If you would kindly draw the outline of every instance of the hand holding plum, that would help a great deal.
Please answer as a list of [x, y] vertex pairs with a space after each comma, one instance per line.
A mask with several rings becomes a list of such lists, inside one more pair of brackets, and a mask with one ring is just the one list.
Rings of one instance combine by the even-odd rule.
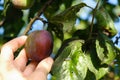
[[3, 45], [1, 49], [0, 60], [0, 80], [11, 80], [9, 79], [14, 80], [47, 80], [47, 75], [50, 71], [53, 63], [53, 59], [49, 57], [48, 57], [44, 59], [40, 62], [39, 63], [34, 61], [31, 61], [27, 66], [28, 58], [26, 55], [25, 49], [23, 48], [20, 52], [18, 56], [14, 59], [14, 54], [16, 50], [25, 44], [27, 37], [28, 36], [22, 36], [17, 38], [16, 38], [10, 41]]

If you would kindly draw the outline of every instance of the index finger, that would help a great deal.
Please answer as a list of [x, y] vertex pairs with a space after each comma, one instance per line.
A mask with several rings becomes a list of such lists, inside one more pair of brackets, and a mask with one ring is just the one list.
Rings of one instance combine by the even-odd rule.
[[1, 55], [2, 59], [7, 60], [13, 60], [14, 58], [14, 57], [13, 53], [19, 48], [23, 45], [24, 45], [25, 42], [27, 38], [27, 36], [21, 36], [19, 37], [18, 37], [4, 44], [1, 49]]

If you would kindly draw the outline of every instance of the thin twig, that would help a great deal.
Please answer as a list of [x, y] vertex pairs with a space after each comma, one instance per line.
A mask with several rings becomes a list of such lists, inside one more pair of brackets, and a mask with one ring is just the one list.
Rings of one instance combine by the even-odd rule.
[[30, 22], [25, 30], [23, 34], [29, 33], [28, 32], [31, 28], [31, 27], [35, 20], [39, 20], [43, 22], [44, 23], [49, 23], [46, 21], [42, 19], [44, 18], [37, 17], [32, 18], [34, 19], [30, 19]]
[[93, 15], [91, 24], [89, 37], [88, 39], [90, 39], [92, 35], [93, 27], [94, 22], [95, 14], [100, 2], [100, 0], [97, 2], [97, 4], [93, 11]]
[[[43, 20], [39, 18], [41, 15], [46, 9], [54, 0], [50, 0], [46, 2], [44, 6], [40, 9], [35, 17], [31, 19], [28, 25], [23, 33], [23, 35], [26, 35], [29, 31], [31, 28], [33, 23], [38, 19], [39, 20]], [[48, 21], [44, 21], [42, 22], [46, 22]]]
[[43, 22], [44, 23], [48, 23], [48, 21], [47, 21], [42, 18], [38, 17], [37, 20], [39, 20]]
[[31, 28], [32, 25], [36, 19], [36, 17], [32, 18], [34, 19], [30, 19], [30, 21], [28, 25], [23, 33], [23, 35], [26, 35]]
[[85, 6], [89, 8], [93, 10], [94, 10], [94, 8], [88, 5]]

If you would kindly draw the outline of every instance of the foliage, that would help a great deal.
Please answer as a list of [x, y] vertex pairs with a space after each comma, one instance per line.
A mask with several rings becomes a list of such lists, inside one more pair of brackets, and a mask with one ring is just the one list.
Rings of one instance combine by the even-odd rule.
[[[120, 69], [119, 65], [116, 69], [115, 64], [120, 65], [120, 61], [119, 56], [120, 56], [120, 52], [119, 48], [116, 47], [111, 39], [113, 37], [117, 34], [117, 31], [114, 25], [114, 21], [116, 21], [117, 20], [119, 15], [115, 14], [114, 10], [116, 9], [116, 5], [115, 5], [108, 3], [108, 0], [97, 0], [99, 1], [93, 0], [97, 3], [95, 8], [85, 3], [81, 0], [35, 0], [35, 1], [34, 5], [30, 8], [26, 10], [16, 9], [11, 2], [11, 0], [4, 0], [4, 5], [0, 5], [4, 7], [4, 9], [0, 11], [0, 26], [4, 28], [4, 32], [1, 36], [0, 41], [1, 41], [0, 45], [20, 35], [27, 34], [32, 28], [33, 23], [37, 20], [38, 20], [42, 21], [44, 25], [43, 24], [44, 29], [50, 31], [54, 39], [54, 45], [53, 52], [55, 55], [55, 59], [54, 57], [55, 62], [51, 71], [52, 76], [52, 80], [105, 80], [109, 80], [110, 78], [113, 80], [117, 80], [116, 75], [119, 80], [120, 74]], [[91, 9], [90, 10], [86, 19], [81, 18], [80, 16], [85, 14], [79, 14], [83, 11], [81, 10], [87, 8]], [[115, 75], [113, 77], [109, 76], [110, 73], [113, 73]], [[92, 19], [89, 23], [89, 17], [91, 17], [92, 15]], [[40, 17], [42, 16], [43, 14], [46, 19]], [[113, 70], [116, 70], [117, 68], [117, 73]], [[114, 63], [116, 59], [117, 63]], [[78, 20], [80, 22], [75, 22]], [[22, 29], [25, 28], [25, 30]], [[40, 27], [39, 25], [38, 28]], [[22, 32], [21, 34], [19, 33]]]

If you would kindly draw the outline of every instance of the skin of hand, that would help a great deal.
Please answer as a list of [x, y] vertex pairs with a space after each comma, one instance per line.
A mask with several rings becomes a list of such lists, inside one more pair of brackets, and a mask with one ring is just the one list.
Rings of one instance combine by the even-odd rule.
[[26, 65], [28, 61], [28, 59], [26, 55], [24, 47], [20, 52], [19, 54], [15, 59], [14, 57], [15, 51], [22, 46], [23, 46], [27, 38], [27, 36], [21, 36], [19, 37], [18, 37], [4, 44], [1, 49], [0, 58], [0, 80], [47, 80], [47, 76], [51, 69], [53, 62], [54, 62], [52, 58], [50, 57], [48, 57], [44, 59], [40, 62], [39, 63], [31, 61], [28, 65]]

